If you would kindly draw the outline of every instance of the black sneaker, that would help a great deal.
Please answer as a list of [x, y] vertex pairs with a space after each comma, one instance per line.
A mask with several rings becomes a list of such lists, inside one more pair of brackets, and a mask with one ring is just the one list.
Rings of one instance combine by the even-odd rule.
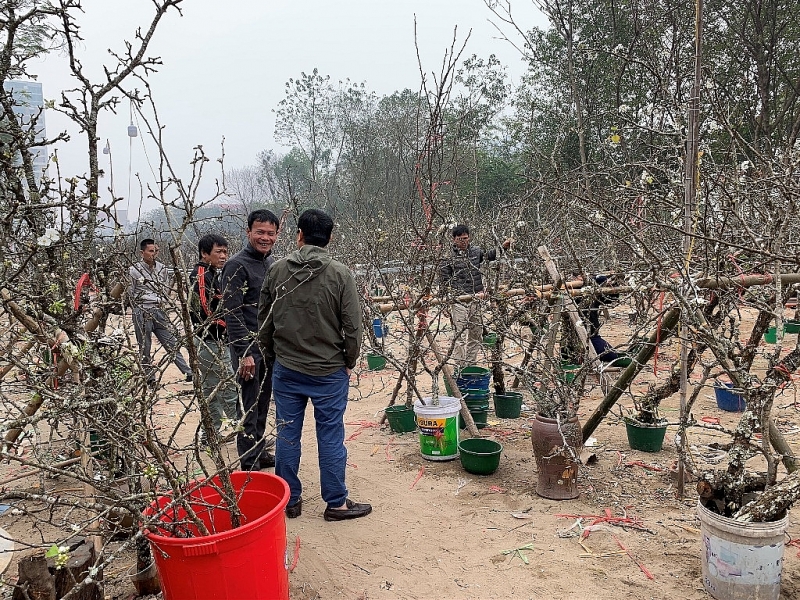
[[275, 459], [274, 455], [269, 453], [265, 453], [259, 458], [258, 466], [260, 470], [267, 469], [275, 467]]
[[185, 381], [188, 383], [192, 383], [193, 381], [193, 374], [191, 373], [187, 373], [185, 376]]
[[302, 510], [302, 496], [297, 501], [297, 502], [290, 506], [286, 506], [285, 513], [287, 518], [296, 518], [301, 516]]

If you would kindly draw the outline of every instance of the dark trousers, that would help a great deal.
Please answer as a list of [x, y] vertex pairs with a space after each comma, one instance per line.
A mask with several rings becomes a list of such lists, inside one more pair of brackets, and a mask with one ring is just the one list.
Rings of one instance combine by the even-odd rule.
[[611, 362], [621, 357], [619, 353], [615, 351], [613, 347], [605, 340], [598, 335], [593, 335], [590, 339], [596, 353], [601, 361], [606, 362]]
[[244, 379], [238, 375], [239, 363], [239, 358], [231, 351], [231, 360], [233, 369], [236, 374], [236, 380], [241, 390], [241, 400], [237, 411], [240, 424], [242, 428], [237, 437], [237, 450], [240, 460], [240, 467], [242, 471], [259, 470], [259, 461], [264, 450], [264, 436], [272, 389], [272, 364], [267, 364], [259, 354], [252, 355], [255, 360], [255, 376], [251, 379]]

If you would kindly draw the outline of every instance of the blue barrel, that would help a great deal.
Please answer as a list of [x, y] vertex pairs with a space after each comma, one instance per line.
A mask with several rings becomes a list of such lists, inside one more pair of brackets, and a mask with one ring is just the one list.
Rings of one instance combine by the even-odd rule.
[[375, 318], [372, 323], [373, 327], [374, 334], [376, 338], [381, 338], [388, 333], [388, 328], [386, 324], [382, 318]]

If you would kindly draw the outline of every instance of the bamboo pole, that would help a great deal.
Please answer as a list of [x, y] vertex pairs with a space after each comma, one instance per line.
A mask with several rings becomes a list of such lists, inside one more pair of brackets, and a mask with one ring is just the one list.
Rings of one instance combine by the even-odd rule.
[[[565, 306], [567, 310], [569, 318], [581, 342], [585, 348], [591, 364], [597, 364], [599, 360], [598, 356], [590, 340], [586, 329], [583, 323], [582, 317], [577, 305], [571, 295], [566, 297]], [[547, 270], [553, 280], [557, 285], [560, 284], [561, 278], [554, 260], [551, 257], [548, 249], [544, 246], [540, 246], [537, 251], [544, 261]], [[601, 385], [601, 389], [606, 389], [606, 384], [610, 384], [607, 374], [601, 371], [599, 375]]]
[[[684, 208], [683, 237], [684, 277], [689, 278], [689, 271], [691, 262], [693, 218], [699, 175], [699, 125], [702, 54], [703, 0], [695, 0], [695, 44], [694, 77], [689, 106], [688, 123], [688, 135], [684, 165]], [[683, 422], [688, 394], [688, 359], [690, 342], [687, 337], [688, 323], [684, 323], [679, 332], [680, 348], [680, 417]], [[677, 493], [679, 498], [684, 498], [684, 452], [679, 452]], [[685, 439], [681, 438], [681, 443], [685, 443]]]
[[631, 363], [620, 375], [598, 407], [585, 423], [582, 430], [584, 439], [588, 439], [629, 385], [655, 353], [657, 342], [662, 342], [674, 334], [681, 310], [676, 306], [671, 309], [665, 314], [661, 324], [660, 332], [658, 328], [650, 334], [647, 342]]
[[[696, 280], [695, 284], [698, 288], [711, 290], [745, 288], [761, 285], [768, 285], [774, 283], [774, 276], [770, 274], [750, 274], [737, 277], [728, 277], [706, 278]], [[410, 307], [407, 303], [397, 301], [386, 303], [378, 304], [377, 308], [382, 314], [416, 307], [444, 305], [456, 302], [468, 303], [476, 299], [484, 299], [489, 292], [481, 292], [473, 295], [464, 295], [451, 299], [446, 299], [435, 297], [422, 298]], [[568, 289], [559, 288], [558, 292], [573, 297], [577, 297], [593, 294], [611, 295], [631, 293], [637, 290], [632, 286], [596, 287], [589, 286], [581, 287], [575, 287], [570, 285], [578, 282], [568, 282]], [[539, 286], [528, 290], [521, 288], [515, 288], [495, 293], [504, 297], [534, 296], [544, 299], [549, 299], [554, 291], [552, 286], [548, 289], [540, 290], [548, 286]], [[787, 284], [800, 283], [800, 273], [781, 274], [781, 282]], [[655, 287], [647, 291], [653, 292], [660, 291]], [[375, 299], [383, 300], [384, 296]]]
[[[455, 303], [469, 303], [478, 299], [483, 299], [491, 294], [488, 292], [481, 292], [474, 294], [462, 295], [452, 299], [434, 297], [422, 298], [410, 307], [408, 303], [401, 303], [397, 302], [377, 305], [377, 309], [383, 314], [395, 311], [406, 310], [410, 308], [420, 308], [427, 306], [447, 305]], [[627, 285], [617, 287], [590, 287], [562, 289], [557, 292], [572, 297], [577, 297], [594, 293], [602, 295], [632, 293], [636, 289]], [[514, 288], [509, 290], [494, 292], [493, 294], [502, 298], [527, 297], [532, 295], [542, 299], [549, 299], [555, 291], [551, 289], [541, 292], [536, 289], [529, 291], [522, 288]]]

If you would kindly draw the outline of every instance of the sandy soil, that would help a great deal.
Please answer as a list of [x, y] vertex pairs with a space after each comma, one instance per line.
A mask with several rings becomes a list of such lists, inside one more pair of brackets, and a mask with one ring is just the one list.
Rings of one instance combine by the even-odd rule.
[[[597, 461], [579, 471], [580, 498], [568, 501], [547, 500], [535, 495], [536, 467], [531, 451], [529, 413], [517, 420], [491, 418], [483, 434], [504, 444], [500, 469], [491, 476], [469, 475], [458, 462], [432, 462], [421, 459], [417, 434], [396, 435], [377, 425], [397, 377], [397, 371], [385, 370], [364, 376], [352, 395], [347, 417], [348, 486], [354, 499], [373, 503], [374, 514], [353, 522], [325, 523], [321, 517], [324, 505], [319, 496], [312, 430], [306, 430], [306, 448], [301, 473], [305, 485], [303, 516], [288, 522], [289, 543], [301, 538], [299, 560], [290, 580], [293, 599], [332, 598], [442, 598], [465, 599], [498, 598], [642, 599], [708, 598], [701, 582], [699, 522], [694, 515], [697, 498], [693, 483], [687, 482], [685, 499], [676, 498], [677, 475], [672, 471], [677, 455], [670, 443], [677, 428], [669, 428], [664, 450], [653, 455], [629, 449], [623, 422], [610, 415], [595, 432]], [[581, 546], [573, 528], [576, 519], [558, 515], [602, 515], [606, 512], [640, 518], [646, 531], [612, 527], [591, 533]], [[800, 414], [792, 391], [777, 400], [780, 427], [795, 448], [800, 442]], [[786, 547], [782, 598], [800, 598], [800, 562], [796, 548]], [[705, 445], [729, 440], [718, 432], [694, 430], [689, 437], [696, 457], [713, 459], [715, 452]], [[737, 415], [718, 410], [711, 388], [699, 398], [694, 415], [719, 417], [725, 425], [734, 426]], [[613, 343], [625, 340], [625, 312], [612, 313], [613, 324], [605, 330]], [[601, 398], [598, 388], [582, 403], [581, 416], [587, 418]], [[677, 422], [679, 401], [676, 395], [663, 404], [664, 416]], [[667, 369], [676, 347], [668, 346], [660, 355], [658, 371]], [[641, 392], [654, 377], [652, 365], [633, 387]], [[531, 544], [533, 549], [522, 551], [529, 562], [505, 551]], [[790, 537], [800, 537], [800, 524], [790, 515]], [[622, 555], [617, 540], [631, 553]], [[652, 469], [629, 464], [639, 460]], [[632, 406], [629, 395], [621, 404]], [[514, 518], [525, 512], [530, 519]]]
[[[399, 373], [393, 369], [369, 373], [364, 363], [358, 379], [354, 376], [347, 416], [348, 485], [352, 499], [373, 504], [373, 514], [357, 521], [329, 523], [322, 519], [324, 504], [320, 498], [312, 411], [307, 414], [301, 477], [305, 485], [303, 515], [286, 523], [290, 561], [297, 538], [301, 541], [296, 568], [290, 575], [291, 599], [419, 599], [433, 597], [459, 599], [503, 598], [508, 599], [706, 599], [700, 577], [700, 541], [694, 484], [687, 482], [685, 499], [676, 498], [675, 449], [670, 445], [676, 427], [669, 427], [665, 449], [655, 455], [629, 450], [623, 422], [610, 415], [594, 433], [596, 461], [579, 471], [580, 498], [568, 501], [547, 500], [535, 495], [536, 466], [531, 452], [529, 411], [518, 420], [497, 419], [493, 413], [483, 434], [504, 444], [499, 471], [489, 476], [469, 475], [457, 461], [433, 462], [421, 459], [417, 434], [395, 435], [379, 423]], [[580, 545], [574, 518], [559, 515], [601, 515], [607, 512], [641, 519], [643, 530], [610, 526], [591, 533]], [[800, 448], [800, 413], [791, 389], [776, 400], [778, 421], [792, 447]], [[799, 549], [787, 546], [784, 560], [782, 598], [800, 598]], [[726, 436], [711, 430], [693, 430], [689, 439], [697, 459], [713, 461], [717, 453], [706, 445], [727, 440]], [[717, 409], [711, 388], [698, 401], [694, 417], [719, 417], [724, 425], [734, 425], [737, 416]], [[621, 308], [603, 330], [613, 344], [627, 339], [627, 312]], [[7, 512], [0, 517], [0, 525], [20, 540], [30, 538], [30, 523]], [[134, 588], [126, 581], [107, 587], [107, 598], [130, 598]], [[598, 403], [602, 393], [596, 388], [582, 401], [581, 418], [585, 420]], [[673, 344], [660, 353], [657, 371], [662, 377], [676, 350]], [[674, 423], [678, 418], [678, 396], [665, 401], [662, 413]], [[640, 392], [656, 379], [652, 363], [632, 388]], [[800, 525], [791, 514], [789, 536], [800, 538]], [[162, 419], [171, 418], [168, 404], [158, 408]], [[109, 575], [124, 573], [129, 565], [119, 564]], [[167, 387], [174, 393], [184, 387], [174, 382]], [[503, 552], [530, 545], [522, 554]], [[624, 396], [620, 404], [632, 407], [631, 396]], [[30, 478], [25, 485], [38, 486], [38, 478]], [[621, 554], [618, 541], [630, 552]], [[49, 481], [47, 487], [68, 484]], [[17, 574], [13, 563], [7, 574]]]

